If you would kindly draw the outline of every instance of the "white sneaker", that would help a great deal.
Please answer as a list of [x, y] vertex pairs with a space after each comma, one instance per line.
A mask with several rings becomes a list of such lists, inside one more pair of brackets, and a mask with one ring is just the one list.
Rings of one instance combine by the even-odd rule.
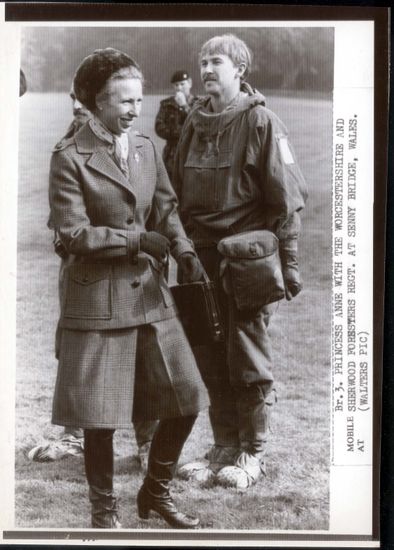
[[29, 450], [26, 454], [27, 458], [32, 461], [43, 462], [49, 462], [59, 460], [69, 456], [83, 456], [84, 452], [84, 439], [83, 438], [76, 437], [71, 434], [64, 434], [59, 440], [36, 446]]
[[265, 472], [264, 462], [257, 456], [244, 451], [239, 456], [234, 465], [222, 468], [217, 474], [216, 479], [217, 483], [225, 487], [233, 487], [239, 490], [245, 490], [252, 486]]
[[178, 469], [178, 476], [182, 479], [195, 481], [201, 484], [205, 484], [214, 479], [216, 473], [209, 467], [209, 463], [206, 459], [201, 461], [197, 461], [185, 464]]
[[203, 485], [215, 480], [217, 472], [221, 470], [224, 466], [229, 465], [234, 463], [235, 458], [239, 453], [239, 449], [232, 447], [223, 447], [214, 445], [206, 454], [207, 459], [188, 463], [178, 469], [178, 474], [180, 478], [195, 481]]

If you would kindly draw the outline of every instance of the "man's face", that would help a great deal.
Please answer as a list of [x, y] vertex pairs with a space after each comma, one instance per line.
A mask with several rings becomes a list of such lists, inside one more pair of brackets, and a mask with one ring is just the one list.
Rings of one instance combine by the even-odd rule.
[[173, 86], [175, 93], [180, 91], [181, 93], [182, 91], [186, 98], [190, 95], [190, 91], [192, 86], [192, 81], [189, 77], [189, 79], [178, 81], [174, 83], [173, 82]]
[[72, 99], [73, 114], [75, 121], [80, 125], [84, 124], [91, 116], [90, 112], [85, 106], [80, 103], [76, 97], [74, 90], [71, 87], [70, 95], [71, 101]]
[[111, 132], [118, 135], [129, 131], [133, 123], [134, 119], [138, 117], [141, 111], [142, 103], [142, 84], [140, 79], [136, 78], [121, 79], [109, 80], [104, 89], [99, 95], [103, 98], [97, 100], [97, 105], [98, 109], [96, 113], [98, 117]]
[[205, 89], [208, 94], [219, 95], [223, 92], [233, 87], [236, 80], [239, 80], [243, 70], [235, 65], [228, 55], [220, 54], [207, 55], [202, 56], [200, 63], [200, 70], [201, 78], [204, 84]]

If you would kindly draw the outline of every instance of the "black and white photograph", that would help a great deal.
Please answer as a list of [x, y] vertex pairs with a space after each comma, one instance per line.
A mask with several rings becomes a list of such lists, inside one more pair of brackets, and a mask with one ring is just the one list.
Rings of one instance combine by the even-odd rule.
[[[275, 532], [282, 536], [346, 534], [372, 538], [373, 372], [372, 311], [373, 140], [366, 135], [373, 132], [373, 35], [367, 23], [290, 22], [207, 23], [21, 23], [19, 27], [18, 101], [17, 140], [15, 344], [13, 462], [14, 525], [2, 526], [13, 540], [12, 533], [55, 533], [95, 541], [104, 533], [119, 543], [155, 540], [165, 544], [183, 538], [189, 542], [204, 534], [216, 541], [234, 532], [244, 544], [265, 541]], [[337, 78], [355, 87], [338, 56], [353, 58], [350, 33], [358, 36], [353, 59], [368, 55], [357, 86], [363, 90], [351, 100]], [[364, 486], [359, 510], [348, 509], [342, 498], [352, 491], [355, 498]]]

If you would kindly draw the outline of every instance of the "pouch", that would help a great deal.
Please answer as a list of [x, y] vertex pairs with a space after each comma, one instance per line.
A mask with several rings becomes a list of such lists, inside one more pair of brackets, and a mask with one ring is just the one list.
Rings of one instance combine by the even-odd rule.
[[281, 299], [285, 296], [284, 284], [279, 253], [279, 241], [275, 234], [268, 230], [257, 230], [223, 238], [218, 244], [218, 251], [224, 257], [221, 263], [220, 271], [224, 288], [226, 292], [234, 297], [238, 309], [242, 311], [256, 309]]

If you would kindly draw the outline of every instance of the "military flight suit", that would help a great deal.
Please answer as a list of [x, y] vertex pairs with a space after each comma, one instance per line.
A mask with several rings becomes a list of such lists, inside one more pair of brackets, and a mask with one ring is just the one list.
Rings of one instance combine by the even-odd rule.
[[211, 400], [210, 417], [216, 447], [241, 449], [262, 456], [265, 451], [268, 430], [270, 406], [273, 400], [273, 377], [271, 367], [271, 341], [267, 330], [270, 318], [278, 303], [271, 304], [256, 311], [241, 312], [237, 310], [233, 297], [226, 295], [222, 289], [219, 274], [221, 257], [216, 248], [222, 238], [251, 230], [268, 229], [274, 232], [282, 244], [296, 241], [300, 225], [299, 212], [304, 206], [307, 194], [305, 182], [295, 158], [293, 149], [288, 141], [286, 128], [276, 115], [265, 107], [264, 97], [246, 85], [231, 105], [219, 114], [211, 111], [209, 97], [201, 98], [194, 106], [184, 126], [177, 150], [172, 181], [179, 200], [181, 218], [188, 237], [193, 240], [199, 257], [211, 279], [216, 282], [226, 330], [226, 343], [224, 347], [216, 346], [203, 350], [205, 360], [200, 362], [204, 381], [208, 388]]

